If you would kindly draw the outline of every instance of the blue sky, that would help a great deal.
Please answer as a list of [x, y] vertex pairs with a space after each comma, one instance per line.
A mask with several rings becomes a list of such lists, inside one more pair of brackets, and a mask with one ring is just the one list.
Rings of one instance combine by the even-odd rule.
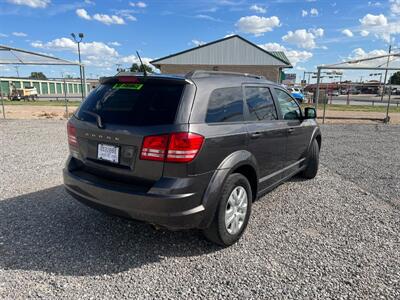
[[[116, 64], [121, 64], [126, 67], [137, 60], [135, 53], [137, 49], [146, 61], [190, 48], [202, 43], [212, 41], [231, 34], [238, 34], [258, 45], [270, 50], [284, 50], [295, 67], [292, 71], [302, 75], [304, 70], [313, 71], [317, 65], [337, 62], [349, 58], [361, 58], [376, 54], [384, 54], [390, 42], [398, 46], [397, 37], [400, 33], [400, 0], [371, 1], [359, 0], [346, 1], [338, 0], [305, 0], [301, 1], [287, 0], [265, 1], [202, 0], [192, 1], [177, 0], [137, 1], [116, 0], [112, 1], [98, 0], [65, 1], [51, 0], [0, 0], [0, 44], [32, 50], [72, 60], [77, 60], [75, 46], [70, 37], [71, 32], [83, 32], [85, 36], [82, 46], [83, 58], [90, 76], [115, 74]], [[42, 71], [50, 77], [60, 77], [62, 72], [77, 75], [77, 68], [57, 67], [20, 67], [20, 75], [26, 75], [31, 71]], [[16, 70], [11, 66], [0, 66], [0, 75], [16, 75]]]

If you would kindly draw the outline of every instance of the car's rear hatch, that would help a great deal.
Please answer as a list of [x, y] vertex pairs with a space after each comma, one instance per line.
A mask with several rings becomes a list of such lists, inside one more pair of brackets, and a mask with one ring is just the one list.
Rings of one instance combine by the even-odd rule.
[[142, 185], [150, 184], [162, 177], [164, 163], [160, 161], [146, 160], [140, 159], [140, 153], [144, 137], [149, 136], [187, 130], [187, 124], [177, 124], [175, 120], [188, 82], [183, 79], [154, 78], [146, 77], [123, 76], [105, 79], [100, 86], [93, 91], [82, 104], [68, 124], [74, 128], [77, 143], [70, 143], [71, 154], [81, 162], [82, 170], [96, 176], [119, 182], [136, 183]]

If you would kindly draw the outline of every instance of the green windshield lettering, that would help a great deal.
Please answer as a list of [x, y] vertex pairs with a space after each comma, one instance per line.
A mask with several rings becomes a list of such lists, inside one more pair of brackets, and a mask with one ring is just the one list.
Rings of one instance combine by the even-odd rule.
[[140, 90], [143, 86], [143, 84], [129, 83], [115, 83], [112, 88], [115, 89], [125, 89], [136, 90]]

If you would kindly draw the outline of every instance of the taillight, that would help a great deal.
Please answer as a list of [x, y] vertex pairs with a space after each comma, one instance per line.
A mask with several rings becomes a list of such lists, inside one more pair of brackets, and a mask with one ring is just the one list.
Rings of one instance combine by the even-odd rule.
[[193, 160], [199, 151], [203, 143], [204, 137], [198, 134], [185, 132], [181, 132], [179, 133], [172, 133], [170, 136], [167, 155], [166, 160], [168, 162], [189, 162]]
[[68, 140], [69, 145], [74, 146], [78, 146], [78, 143], [76, 134], [76, 130], [75, 126], [68, 122], [67, 124], [67, 128]]
[[149, 160], [164, 161], [167, 146], [168, 142], [168, 135], [159, 135], [157, 136], [148, 136], [144, 138], [141, 153], [140, 158], [144, 160]]
[[168, 135], [148, 136], [144, 138], [140, 158], [143, 160], [151, 160], [171, 162], [182, 162], [184, 163], [192, 161], [200, 150], [204, 140], [204, 137], [198, 134], [185, 132], [179, 132], [177, 133], [172, 133]]

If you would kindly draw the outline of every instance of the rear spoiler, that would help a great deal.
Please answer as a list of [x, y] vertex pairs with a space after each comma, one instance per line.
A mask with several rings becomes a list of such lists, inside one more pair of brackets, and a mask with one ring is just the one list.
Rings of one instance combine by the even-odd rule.
[[101, 77], [99, 80], [100, 84], [124, 83], [158, 83], [181, 84], [193, 83], [184, 77], [177, 76], [159, 75], [148, 75], [144, 77], [142, 73], [132, 74], [126, 74], [122, 73], [115, 76], [109, 77]]

